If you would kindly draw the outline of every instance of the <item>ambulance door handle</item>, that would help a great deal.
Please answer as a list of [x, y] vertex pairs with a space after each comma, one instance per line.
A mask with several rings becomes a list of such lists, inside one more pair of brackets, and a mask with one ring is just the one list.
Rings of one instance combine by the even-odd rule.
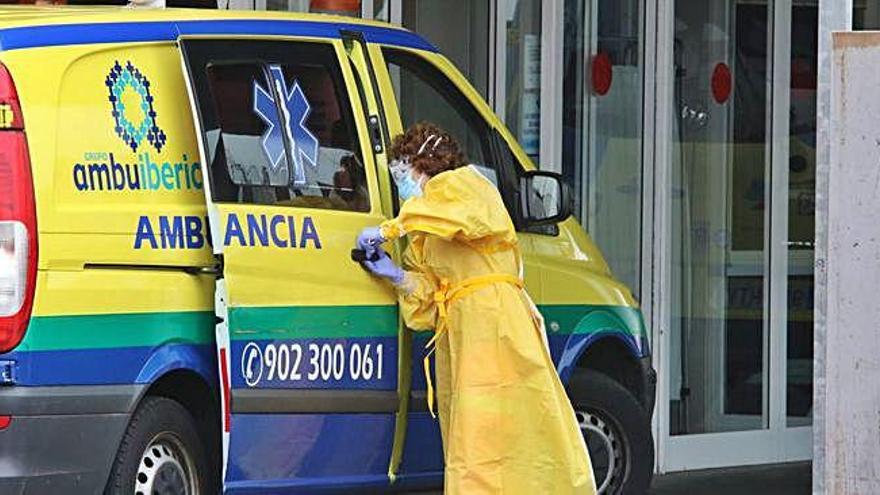
[[371, 141], [371, 145], [375, 154], [379, 154], [383, 152], [383, 148], [381, 127], [379, 117], [375, 115], [371, 115], [368, 119], [369, 133]]
[[224, 262], [222, 254], [220, 255], [215, 255], [215, 264], [208, 266], [187, 267], [183, 270], [190, 275], [212, 275], [219, 278], [223, 276], [224, 266]]
[[194, 267], [187, 270], [189, 274], [198, 275], [219, 275], [222, 273], [219, 267], [215, 266], [210, 267]]
[[811, 241], [788, 241], [784, 244], [789, 248], [811, 249], [815, 249], [815, 242]]
[[187, 267], [184, 271], [191, 275], [220, 275], [222, 272], [219, 266], [204, 266], [202, 267]]

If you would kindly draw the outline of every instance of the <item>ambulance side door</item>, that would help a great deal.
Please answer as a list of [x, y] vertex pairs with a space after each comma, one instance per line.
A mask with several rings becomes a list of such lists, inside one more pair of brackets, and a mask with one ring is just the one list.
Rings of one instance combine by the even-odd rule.
[[225, 487], [316, 487], [337, 484], [341, 477], [379, 483], [386, 478], [397, 407], [398, 314], [395, 292], [351, 260], [351, 249], [358, 231], [384, 220], [367, 118], [340, 40], [185, 37], [179, 40], [193, 108], [198, 123], [211, 237], [222, 271], [217, 284], [217, 342], [223, 400], [224, 478]]

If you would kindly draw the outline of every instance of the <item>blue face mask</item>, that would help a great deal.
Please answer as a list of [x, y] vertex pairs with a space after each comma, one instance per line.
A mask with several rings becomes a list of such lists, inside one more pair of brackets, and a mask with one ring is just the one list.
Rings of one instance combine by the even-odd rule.
[[413, 197], [418, 197], [422, 196], [422, 189], [418, 181], [413, 178], [411, 171], [411, 166], [405, 161], [399, 161], [395, 160], [391, 165], [390, 170], [395, 183], [397, 187], [398, 195], [401, 201], [405, 201]]

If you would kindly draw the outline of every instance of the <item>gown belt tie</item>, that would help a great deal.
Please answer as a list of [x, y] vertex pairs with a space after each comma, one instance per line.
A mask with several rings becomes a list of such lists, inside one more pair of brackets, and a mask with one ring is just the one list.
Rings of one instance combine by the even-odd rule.
[[449, 308], [452, 303], [488, 286], [498, 284], [509, 284], [521, 289], [525, 286], [519, 277], [507, 274], [487, 274], [466, 279], [452, 286], [447, 279], [441, 279], [438, 290], [434, 292], [434, 301], [437, 307], [438, 315], [438, 322], [433, 336], [426, 345], [427, 353], [423, 361], [427, 387], [427, 399], [429, 411], [433, 417], [437, 418], [434, 409], [434, 390], [430, 370], [430, 359], [436, 348], [436, 342], [447, 330]]

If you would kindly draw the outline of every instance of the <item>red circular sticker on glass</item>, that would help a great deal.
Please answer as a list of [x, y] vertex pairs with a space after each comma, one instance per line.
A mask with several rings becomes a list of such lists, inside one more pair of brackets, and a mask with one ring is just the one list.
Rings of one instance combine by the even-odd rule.
[[730, 69], [725, 63], [718, 63], [714, 68], [711, 80], [711, 86], [713, 97], [717, 103], [722, 104], [726, 102], [730, 96], [732, 88], [732, 81]]
[[613, 76], [612, 67], [612, 62], [610, 56], [604, 52], [599, 52], [592, 58], [591, 75], [591, 80], [593, 92], [597, 95], [602, 96], [606, 95], [610, 90], [612, 83]]

